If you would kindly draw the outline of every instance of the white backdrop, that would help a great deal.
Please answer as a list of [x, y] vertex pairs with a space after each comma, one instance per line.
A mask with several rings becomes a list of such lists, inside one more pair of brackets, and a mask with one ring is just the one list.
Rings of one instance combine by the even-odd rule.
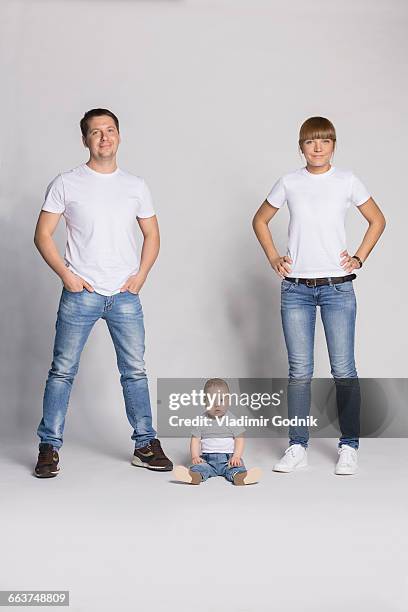
[[[337, 127], [338, 143], [334, 164], [355, 171], [383, 209], [388, 222], [386, 232], [355, 282], [358, 302], [357, 365], [360, 377], [405, 377], [407, 373], [405, 258], [407, 218], [404, 187], [407, 137], [406, 2], [384, 0], [331, 3], [318, 0], [288, 2], [228, 0], [109, 1], [89, 0], [3, 0], [0, 6], [2, 79], [1, 147], [2, 299], [1, 413], [3, 434], [32, 439], [41, 414], [42, 393], [50, 364], [56, 314], [61, 288], [60, 281], [42, 260], [31, 241], [47, 183], [58, 173], [87, 160], [77, 124], [85, 111], [93, 107], [109, 107], [120, 117], [122, 138], [118, 162], [123, 168], [145, 177], [152, 189], [162, 234], [162, 252], [141, 294], [147, 333], [146, 361], [154, 398], [156, 377], [205, 377], [286, 376], [288, 366], [279, 315], [279, 280], [270, 269], [252, 231], [251, 218], [278, 176], [303, 164], [297, 150], [298, 128], [306, 117], [317, 114], [329, 117]], [[88, 442], [128, 433], [113, 347], [104, 322], [98, 322], [88, 342], [74, 386], [66, 432]], [[316, 334], [315, 376], [329, 376], [329, 364], [320, 319]], [[351, 209], [348, 219], [349, 249], [354, 252], [366, 228], [362, 215]], [[286, 210], [279, 213], [271, 226], [283, 252], [288, 218]], [[65, 234], [63, 220], [56, 235], [62, 252]]]

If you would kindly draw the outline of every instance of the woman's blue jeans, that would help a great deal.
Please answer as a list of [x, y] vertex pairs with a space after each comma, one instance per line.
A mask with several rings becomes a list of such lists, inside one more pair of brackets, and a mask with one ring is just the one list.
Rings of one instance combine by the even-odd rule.
[[43, 402], [43, 417], [38, 428], [37, 433], [43, 443], [51, 443], [56, 450], [62, 446], [64, 426], [72, 384], [79, 367], [80, 356], [87, 339], [95, 323], [101, 318], [106, 321], [115, 348], [125, 404], [127, 417], [134, 431], [131, 437], [137, 449], [144, 446], [157, 435], [153, 428], [149, 393], [144, 361], [144, 330], [143, 313], [139, 296], [128, 291], [116, 294], [108, 297], [85, 289], [80, 292], [71, 292], [63, 288], [58, 311], [52, 364], [46, 383]]
[[[288, 353], [289, 367], [288, 402], [288, 417], [306, 418], [310, 414], [311, 394], [311, 382], [314, 366], [314, 343], [316, 311], [319, 305], [327, 344], [332, 373], [336, 386], [336, 395], [339, 424], [341, 435], [339, 444], [347, 444], [357, 449], [359, 444], [360, 422], [360, 391], [354, 357], [355, 322], [356, 316], [356, 301], [352, 281], [342, 283], [311, 287], [297, 282], [293, 283], [284, 279], [281, 284], [281, 312], [284, 335]], [[294, 426], [289, 428], [289, 443], [307, 447], [309, 436], [308, 428], [304, 426]]]

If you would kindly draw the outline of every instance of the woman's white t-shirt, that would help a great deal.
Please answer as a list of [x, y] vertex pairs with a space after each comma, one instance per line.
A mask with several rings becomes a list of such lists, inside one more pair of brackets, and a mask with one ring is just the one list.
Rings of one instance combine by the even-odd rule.
[[346, 249], [345, 222], [346, 213], [350, 205], [360, 206], [370, 198], [370, 194], [362, 182], [350, 171], [331, 166], [329, 170], [321, 174], [313, 174], [304, 167], [284, 175], [277, 181], [268, 195], [267, 200], [272, 206], [279, 208], [287, 201], [290, 216], [287, 254], [292, 260], [290, 277], [309, 278], [344, 276], [345, 272], [340, 263], [340, 253]]
[[140, 265], [138, 238], [140, 234], [137, 218], [147, 218], [155, 215], [150, 190], [143, 179], [118, 168], [113, 172], [105, 174], [91, 169], [86, 163], [59, 175], [48, 186], [42, 210], [55, 213], [62, 213], [66, 221], [67, 239], [65, 254], [65, 263], [68, 268], [88, 282], [97, 293], [107, 296], [116, 294], [131, 275], [136, 274]]

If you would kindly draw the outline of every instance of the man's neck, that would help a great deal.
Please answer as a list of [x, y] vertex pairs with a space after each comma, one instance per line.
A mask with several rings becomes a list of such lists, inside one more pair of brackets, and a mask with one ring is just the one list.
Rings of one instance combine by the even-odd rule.
[[105, 174], [113, 173], [117, 169], [116, 158], [112, 160], [96, 160], [91, 157], [87, 163], [87, 166], [93, 170], [100, 173]]

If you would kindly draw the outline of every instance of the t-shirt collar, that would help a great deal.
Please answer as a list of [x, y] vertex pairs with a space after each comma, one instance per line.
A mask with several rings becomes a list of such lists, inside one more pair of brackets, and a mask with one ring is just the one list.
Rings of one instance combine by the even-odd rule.
[[116, 168], [116, 170], [110, 173], [104, 173], [96, 171], [91, 168], [86, 164], [88, 163], [84, 163], [82, 166], [87, 173], [92, 175], [95, 176], [101, 177], [103, 178], [116, 176], [119, 172], [119, 167]]
[[328, 176], [334, 173], [335, 169], [336, 168], [332, 165], [329, 170], [323, 173], [314, 174], [307, 170], [306, 166], [302, 168], [302, 173], [306, 176], [316, 179]]

